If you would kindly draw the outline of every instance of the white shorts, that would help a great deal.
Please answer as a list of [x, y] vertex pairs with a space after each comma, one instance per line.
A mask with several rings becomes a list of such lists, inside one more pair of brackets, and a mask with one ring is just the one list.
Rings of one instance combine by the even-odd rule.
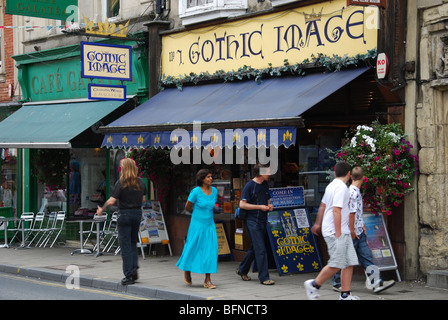
[[343, 234], [338, 238], [332, 236], [324, 237], [325, 241], [327, 245], [328, 251], [330, 258], [327, 265], [330, 267], [332, 267], [340, 269], [344, 269], [350, 266], [358, 265], [359, 264], [356, 252], [353, 245], [353, 241], [350, 234]]

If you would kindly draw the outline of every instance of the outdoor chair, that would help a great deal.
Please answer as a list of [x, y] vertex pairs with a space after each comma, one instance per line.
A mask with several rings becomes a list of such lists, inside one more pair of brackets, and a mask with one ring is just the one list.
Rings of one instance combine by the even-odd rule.
[[25, 234], [29, 232], [33, 227], [34, 221], [34, 213], [32, 212], [24, 212], [26, 213], [22, 213], [20, 218], [26, 220], [19, 220], [19, 221], [16, 228], [9, 229], [9, 231], [15, 232], [9, 243], [10, 246], [17, 237], [22, 231], [22, 224]]
[[33, 226], [25, 239], [26, 241], [32, 237], [27, 246], [29, 248], [34, 241], [39, 235], [45, 231], [43, 227], [45, 218], [45, 213], [43, 212], [39, 212], [37, 213], [36, 213]]
[[109, 252], [113, 245], [118, 239], [118, 227], [117, 229], [118, 222], [117, 224], [118, 216], [118, 212], [113, 212], [113, 213], [109, 222], [109, 224], [106, 230], [104, 230], [104, 242], [108, 238], [107, 242], [103, 250], [103, 252]]
[[45, 242], [43, 243], [43, 247], [47, 247], [46, 246], [51, 240], [53, 235], [54, 235], [53, 240], [50, 246], [51, 249], [56, 242], [63, 229], [64, 224], [65, 220], [65, 211], [58, 211], [54, 220], [54, 222], [52, 228], [50, 228], [48, 235]]
[[51, 212], [48, 217], [47, 221], [46, 222], [46, 226], [43, 228], [41, 230], [40, 234], [41, 234], [37, 242], [36, 243], [35, 247], [39, 246], [40, 248], [44, 242], [47, 240], [49, 234], [54, 226], [55, 221], [57, 213], [58, 212]]

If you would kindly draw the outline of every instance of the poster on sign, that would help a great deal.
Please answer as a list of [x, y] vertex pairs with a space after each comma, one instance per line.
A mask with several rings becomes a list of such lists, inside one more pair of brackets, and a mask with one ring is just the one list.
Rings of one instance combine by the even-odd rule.
[[272, 188], [269, 190], [271, 198], [271, 204], [276, 208], [286, 207], [305, 206], [304, 189], [301, 185], [297, 187], [276, 188]]
[[294, 207], [292, 208], [280, 208], [268, 213], [268, 221], [267, 225], [269, 238], [275, 261], [277, 266], [277, 270], [280, 276], [297, 273], [303, 273], [316, 272], [321, 270], [322, 264], [316, 240], [314, 236], [311, 232], [311, 223], [308, 211], [305, 207]]
[[143, 245], [153, 244], [160, 243], [164, 244], [168, 244], [171, 253], [171, 248], [169, 242], [168, 232], [166, 226], [160, 202], [158, 201], [148, 201], [143, 204], [142, 220], [140, 224], [140, 229], [141, 241]]

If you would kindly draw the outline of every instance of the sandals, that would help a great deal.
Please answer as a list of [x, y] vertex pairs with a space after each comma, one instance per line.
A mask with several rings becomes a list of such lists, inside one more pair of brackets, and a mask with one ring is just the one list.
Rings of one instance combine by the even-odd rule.
[[246, 274], [241, 273], [241, 272], [238, 267], [236, 270], [236, 272], [239, 276], [240, 275], [242, 280], [245, 281], [249, 281], [252, 279]]
[[213, 289], [217, 288], [216, 287], [216, 285], [215, 285], [210, 281], [206, 281], [208, 282], [204, 282], [204, 288]]
[[274, 285], [275, 283], [275, 281], [271, 280], [266, 280], [260, 283], [263, 285]]
[[188, 276], [187, 277], [187, 273], [188, 272], [184, 271], [184, 282], [189, 286], [193, 285], [192, 284], [192, 281], [191, 274], [190, 272]]

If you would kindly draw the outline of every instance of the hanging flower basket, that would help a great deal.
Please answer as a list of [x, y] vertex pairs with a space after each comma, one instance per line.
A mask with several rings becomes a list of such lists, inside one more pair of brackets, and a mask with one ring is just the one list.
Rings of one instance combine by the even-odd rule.
[[39, 183], [41, 183], [53, 190], [63, 189], [67, 188], [66, 178], [68, 170], [68, 166], [70, 159], [70, 154], [68, 150], [60, 149], [39, 149], [33, 157], [31, 161], [34, 169], [33, 174], [37, 179]]
[[170, 180], [173, 166], [170, 157], [170, 151], [160, 148], [150, 147], [152, 148], [135, 148], [131, 149], [127, 152], [126, 156], [133, 159], [139, 169], [139, 177], [145, 177], [152, 181], [157, 192], [157, 198], [161, 202], [168, 193], [170, 186]]
[[348, 141], [336, 154], [337, 161], [345, 161], [353, 167], [358, 166], [363, 168], [365, 177], [362, 189], [364, 205], [374, 213], [385, 212], [390, 215], [394, 207], [398, 207], [403, 201], [405, 196], [413, 191], [412, 183], [414, 176], [418, 174], [418, 156], [411, 154], [412, 146], [398, 123], [384, 124], [375, 121], [370, 126], [362, 125], [347, 133]]

